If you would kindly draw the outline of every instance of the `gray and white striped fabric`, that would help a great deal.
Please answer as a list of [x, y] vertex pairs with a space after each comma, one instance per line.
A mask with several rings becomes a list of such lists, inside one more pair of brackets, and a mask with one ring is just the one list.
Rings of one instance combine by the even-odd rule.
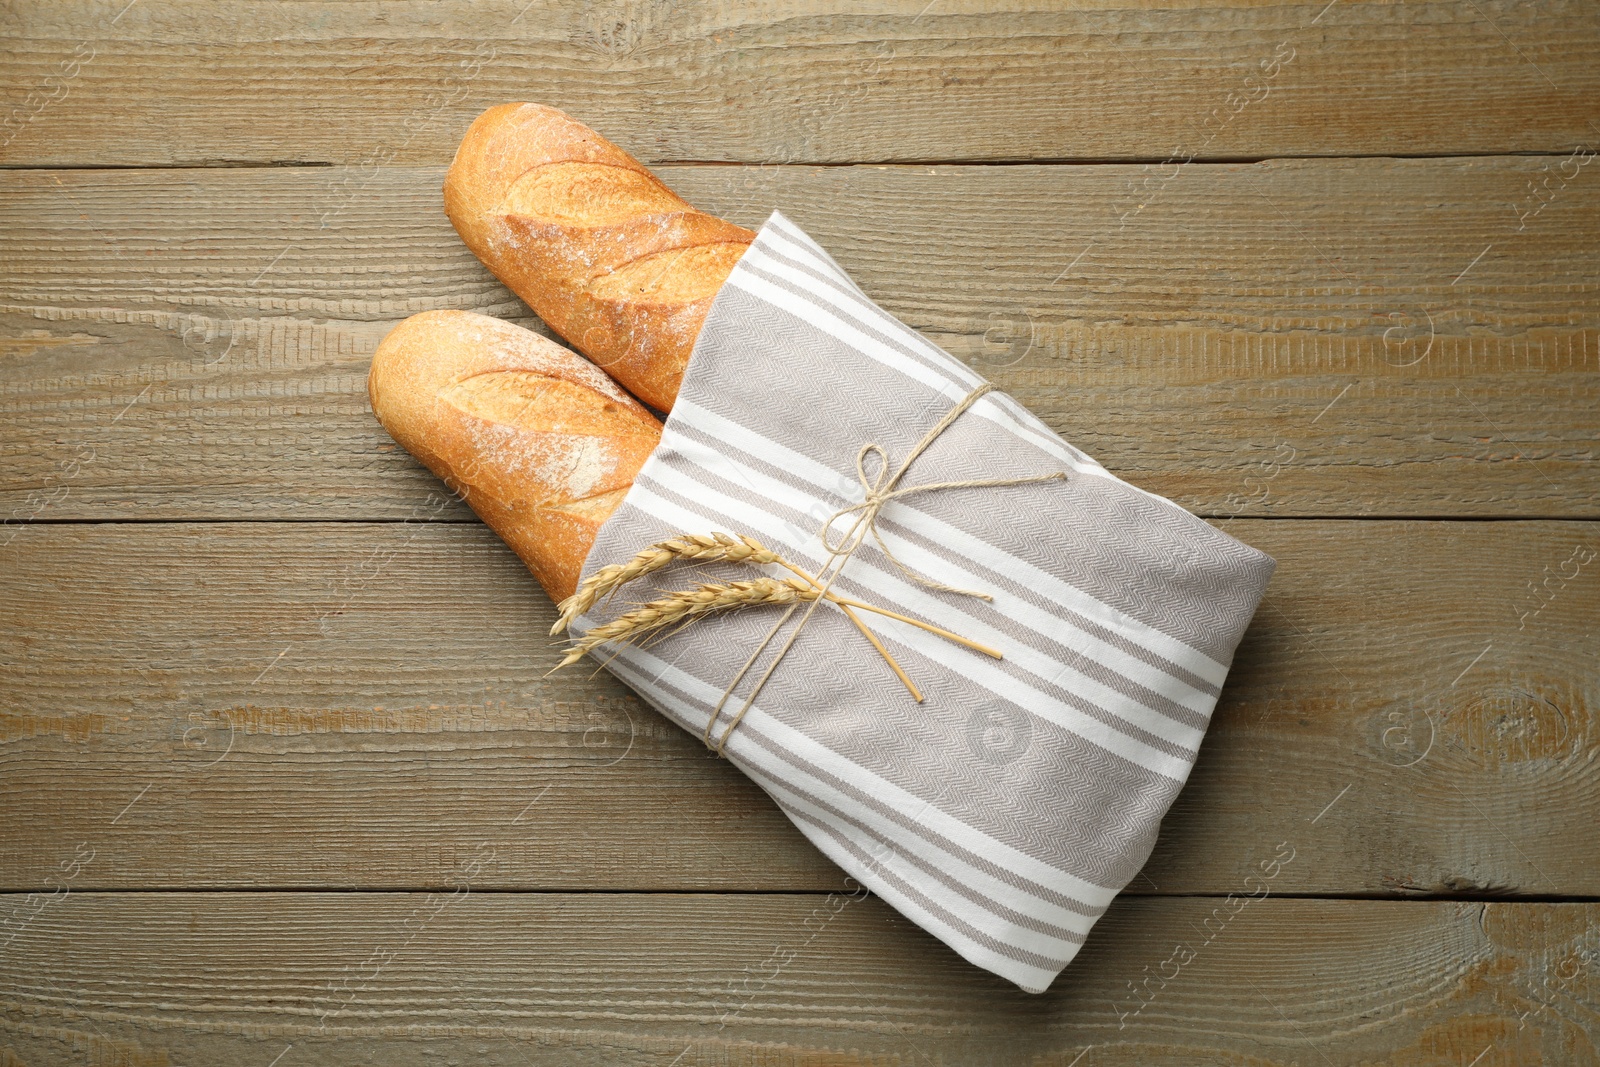
[[[1067, 443], [1008, 395], [995, 391], [976, 402], [914, 463], [901, 484], [1022, 477], [1065, 470], [1066, 482], [928, 492], [888, 503], [877, 525], [894, 556], [930, 579], [993, 594], [993, 602], [928, 589], [908, 579], [868, 540], [846, 567], [834, 590], [930, 622], [1004, 651], [998, 662], [901, 622], [866, 616], [927, 699], [919, 706], [840, 611], [818, 610], [729, 741], [725, 754], [773, 797], [798, 828], [850, 875], [975, 965], [1041, 993], [1081, 947], [1091, 926], [1148, 857], [1161, 819], [1189, 773], [1234, 652], [1275, 566], [1272, 560], [1165, 500], [1124, 483]], [[775, 212], [715, 298], [660, 444], [591, 551], [584, 574], [678, 533], [748, 533], [813, 572], [826, 562], [817, 529], [834, 511], [864, 498], [854, 461], [863, 442], [880, 442], [895, 465], [982, 378], [875, 305], [819, 246]], [[753, 608], [708, 618], [647, 648], [607, 648], [609, 669], [668, 717], [700, 736], [716, 703], [782, 608]], [[664, 590], [751, 574], [748, 568], [676, 564], [577, 621], [579, 633]]]

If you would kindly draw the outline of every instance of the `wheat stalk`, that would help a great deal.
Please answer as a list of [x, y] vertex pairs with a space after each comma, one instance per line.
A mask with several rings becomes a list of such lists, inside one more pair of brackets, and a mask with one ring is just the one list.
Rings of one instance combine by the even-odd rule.
[[567, 651], [557, 669], [570, 665], [597, 647], [608, 642], [632, 643], [664, 627], [698, 618], [711, 613], [762, 604], [786, 605], [817, 599], [820, 594], [816, 588], [799, 579], [758, 578], [752, 580], [715, 584], [703, 584], [692, 590], [675, 591], [662, 598], [645, 604], [589, 631]]
[[713, 534], [685, 534], [651, 545], [624, 563], [609, 565], [595, 572], [559, 605], [560, 616], [550, 632], [554, 635], [568, 629], [572, 622], [627, 583], [664, 568], [675, 560], [736, 562], [756, 565], [775, 564], [791, 571], [797, 578], [763, 578], [719, 584], [702, 584], [695, 589], [675, 591], [593, 629], [566, 650], [564, 658], [553, 670], [568, 666], [606, 642], [635, 643], [645, 638], [660, 637], [668, 627], [689, 625], [705, 614], [757, 604], [791, 604], [825, 599], [839, 608], [878, 652], [918, 704], [924, 697], [885, 646], [852, 609], [862, 609], [902, 621], [1000, 660], [1001, 653], [952, 632], [893, 611], [830, 592], [822, 581], [747, 535]]
[[735, 537], [726, 533], [717, 532], [707, 535], [686, 534], [651, 545], [624, 563], [605, 566], [583, 581], [573, 595], [562, 601], [558, 608], [560, 615], [551, 630], [552, 636], [565, 631], [572, 622], [623, 585], [661, 569], [676, 560], [741, 562], [754, 565], [782, 562], [779, 555], [748, 536]]
[[[559, 616], [551, 631], [555, 635], [567, 630], [572, 622], [623, 585], [661, 569], [677, 559], [705, 562], [726, 561], [757, 565], [774, 564], [787, 568], [815, 590], [823, 588], [818, 579], [749, 536], [715, 532], [711, 534], [684, 534], [649, 546], [624, 563], [604, 566], [583, 582], [575, 592], [558, 606]], [[848, 605], [831, 595], [826, 598], [835, 603], [879, 653], [919, 704], [924, 697], [895, 659]], [[580, 656], [584, 653], [576, 647], [568, 652]], [[659, 634], [661, 626], [651, 629]]]

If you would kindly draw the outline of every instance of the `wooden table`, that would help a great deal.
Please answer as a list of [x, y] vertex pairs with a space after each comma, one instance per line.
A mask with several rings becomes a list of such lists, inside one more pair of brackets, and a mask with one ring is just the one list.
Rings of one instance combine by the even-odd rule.
[[[21, 1], [5, 5], [0, 291], [0, 586], [4, 591], [0, 780], [0, 1063], [308, 1065], [344, 1063], [1493, 1065], [1600, 1061], [1600, 640], [1600, 163], [1600, 7], [1490, 0], [973, 5], [955, 0], [868, 3], [200, 3]], [[458, 241], [440, 210], [441, 173], [473, 115], [515, 98], [563, 106], [639, 156], [696, 205], [750, 225], [778, 206], [814, 234], [889, 309], [1014, 394], [1115, 473], [1183, 504], [1281, 561], [1192, 776], [1143, 871], [1047, 995], [1029, 996], [969, 965], [876, 900], [861, 899], [752, 784], [606, 677], [549, 677], [551, 606], [506, 548], [377, 427], [363, 389], [369, 354], [394, 321], [427, 308], [469, 308], [538, 326]]]

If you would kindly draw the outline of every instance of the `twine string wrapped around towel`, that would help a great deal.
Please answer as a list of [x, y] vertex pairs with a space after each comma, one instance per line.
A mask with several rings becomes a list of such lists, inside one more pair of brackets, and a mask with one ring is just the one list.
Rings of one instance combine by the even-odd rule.
[[[909, 579], [936, 591], [992, 600], [987, 593], [947, 585], [920, 574], [893, 555], [876, 525], [882, 510], [889, 502], [916, 493], [965, 488], [993, 488], [1067, 479], [1063, 471], [1029, 477], [936, 482], [902, 487], [900, 483], [915, 460], [979, 399], [994, 388], [986, 382], [968, 394], [938, 421], [893, 470], [884, 447], [869, 440], [857, 453], [856, 466], [864, 498], [831, 514], [817, 532], [828, 559], [818, 574], [811, 574], [747, 535], [685, 534], [651, 545], [626, 561], [600, 568], [583, 581], [572, 596], [563, 601], [552, 634], [560, 633], [588, 610], [623, 586], [680, 560], [781, 566], [796, 575], [791, 579], [764, 577], [675, 591], [588, 631], [568, 649], [557, 670], [608, 643], [651, 642], [714, 613], [763, 604], [787, 607], [726, 688], [706, 724], [703, 741], [721, 757], [732, 734], [798, 638], [820, 603], [827, 601], [839, 608], [885, 661], [919, 704], [924, 696], [878, 638], [855, 613], [859, 609], [890, 617], [1000, 660], [1002, 653], [938, 626], [831, 591], [843, 569], [870, 533], [887, 559]], [[711, 734], [734, 692], [801, 606], [805, 611], [715, 742]], [[848, 531], [835, 542], [833, 524], [854, 515]], [[868, 475], [868, 460], [877, 457], [877, 472]]]
[[[801, 604], [795, 602], [786, 609], [726, 688], [708, 720], [702, 740], [719, 756], [723, 756], [726, 744], [823, 600], [830, 599], [831, 588], [870, 532], [885, 557], [903, 574], [925, 587], [945, 592], [992, 600], [988, 594], [947, 585], [920, 574], [892, 554], [877, 527], [878, 518], [888, 502], [916, 493], [965, 488], [993, 488], [1067, 479], [1065, 471], [1029, 477], [938, 482], [907, 486], [899, 484], [911, 466], [958, 418], [995, 387], [985, 382], [966, 395], [912, 448], [891, 475], [888, 452], [876, 442], [866, 442], [857, 453], [856, 465], [865, 498], [832, 513], [819, 529], [819, 537], [829, 557], [814, 579], [819, 593], [806, 604], [800, 618], [714, 744], [711, 740], [712, 731], [737, 687]], [[857, 517], [846, 534], [836, 543], [832, 537], [833, 523], [852, 514]], [[869, 477], [866, 467], [870, 455], [876, 455], [879, 462], [876, 476]], [[879, 649], [902, 676], [900, 670], [880, 644]]]

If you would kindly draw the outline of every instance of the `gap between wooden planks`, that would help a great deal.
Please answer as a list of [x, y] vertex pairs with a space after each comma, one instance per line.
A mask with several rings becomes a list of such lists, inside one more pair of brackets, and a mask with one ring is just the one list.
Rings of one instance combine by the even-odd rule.
[[343, 4], [331, 1], [291, 4], [58, 1], [19, 8], [8, 29], [0, 96], [17, 104], [0, 148], [0, 161], [15, 166], [332, 163], [360, 170], [385, 163], [448, 163], [468, 121], [488, 106], [522, 98], [564, 107], [644, 160], [795, 162], [1164, 159], [1557, 152], [1594, 142], [1600, 12], [1580, 0], [1532, 5], [1505, 0], [1171, 3], [1157, 7], [1123, 0], [1063, 5], [914, 0], [860, 4], [813, 0], [780, 4], [631, 2]]
[[[749, 780], [603, 674], [570, 671], [550, 678], [552, 607], [509, 551], [481, 525], [313, 523], [108, 524], [56, 524], [26, 529], [0, 551], [4, 709], [0, 716], [0, 889], [43, 889], [80, 846], [96, 853], [78, 888], [427, 887], [445, 885], [461, 859], [486, 846], [497, 855], [480, 884], [507, 889], [810, 890], [837, 888], [841, 878]], [[1279, 559], [1280, 568], [1239, 654], [1192, 778], [1166, 820], [1152, 859], [1130, 892], [1230, 894], [1283, 841], [1304, 859], [1277, 879], [1276, 893], [1600, 897], [1600, 841], [1571, 829], [1598, 816], [1593, 619], [1600, 614], [1600, 530], [1586, 522], [1460, 523], [1236, 520], [1224, 528]]]
[[[1521, 199], [1551, 160], [1480, 158], [1423, 161], [1337, 160], [1161, 169], [1133, 167], [667, 167], [662, 175], [695, 203], [752, 225], [778, 206], [826, 245], [877, 300], [1006, 388], [1113, 472], [1205, 515], [1594, 517], [1600, 496], [1600, 280], [1592, 250], [1600, 231], [1600, 184], [1579, 177], [1536, 212]], [[0, 350], [0, 518], [464, 518], [465, 508], [425, 503], [437, 483], [383, 434], [368, 410], [364, 381], [369, 355], [394, 320], [431, 307], [464, 307], [529, 321], [529, 313], [463, 248], [440, 209], [440, 169], [379, 168], [352, 192], [320, 170], [27, 172], [0, 173]]]
[[1598, 1036], [1589, 980], [1600, 945], [1600, 905], [1353, 901], [1121, 899], [1047, 994], [1031, 997], [970, 965], [876, 900], [834, 896], [480, 894], [467, 885], [439, 894], [68, 894], [37, 913], [0, 960], [0, 1062], [237, 1063], [437, 1063], [441, 1053], [471, 1049], [472, 1063], [831, 1065], [922, 1063], [1128, 1065], [1218, 1063], [1240, 1067], [1303, 1064], [1430, 1067], [1592, 1062]]

